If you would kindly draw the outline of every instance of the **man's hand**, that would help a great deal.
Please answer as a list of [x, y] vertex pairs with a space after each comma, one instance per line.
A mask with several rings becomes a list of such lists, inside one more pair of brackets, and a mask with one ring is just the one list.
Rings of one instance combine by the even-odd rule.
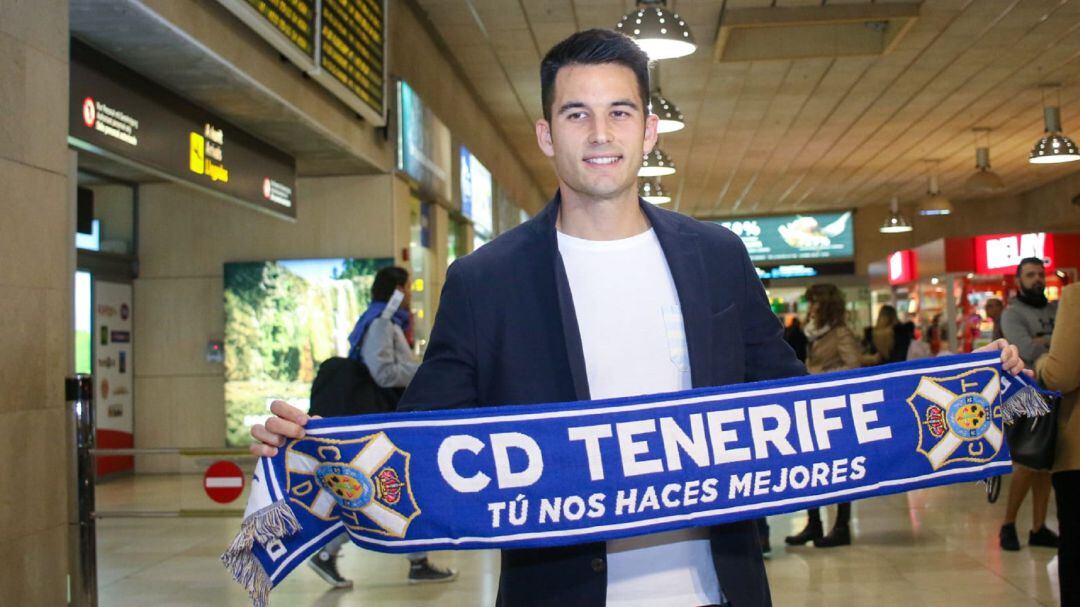
[[1030, 377], [1034, 377], [1033, 371], [1025, 369], [1025, 365], [1019, 354], [1017, 347], [1008, 343], [1005, 339], [998, 339], [987, 345], [979, 348], [973, 352], [986, 352], [1001, 351], [1001, 355], [1002, 369], [1012, 375], [1016, 375], [1023, 372]]
[[251, 434], [258, 442], [251, 445], [250, 450], [256, 456], [272, 457], [276, 455], [280, 446], [284, 445], [287, 438], [299, 439], [305, 435], [304, 427], [310, 419], [315, 419], [297, 408], [283, 401], [275, 400], [271, 405], [271, 412], [275, 415], [267, 420], [265, 425], [257, 424], [252, 427]]

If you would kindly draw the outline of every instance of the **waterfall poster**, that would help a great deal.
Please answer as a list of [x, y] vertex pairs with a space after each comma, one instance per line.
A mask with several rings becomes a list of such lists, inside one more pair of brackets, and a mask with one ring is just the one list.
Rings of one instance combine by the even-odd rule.
[[224, 270], [225, 341], [225, 398], [226, 444], [233, 447], [250, 444], [249, 428], [269, 417], [269, 404], [277, 398], [307, 409], [311, 385], [321, 363], [330, 357], [348, 355], [348, 336], [356, 320], [368, 305], [375, 273], [381, 268], [392, 264], [393, 259], [313, 259], [226, 263]]

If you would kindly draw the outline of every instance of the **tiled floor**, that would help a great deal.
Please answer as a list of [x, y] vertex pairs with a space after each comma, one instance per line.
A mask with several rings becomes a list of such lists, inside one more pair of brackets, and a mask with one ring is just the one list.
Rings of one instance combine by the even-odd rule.
[[[854, 545], [830, 550], [783, 547], [783, 537], [802, 525], [803, 515], [795, 514], [770, 519], [774, 554], [767, 567], [776, 606], [920, 606], [979, 607], [1057, 604], [1057, 581], [1047, 571], [1055, 551], [1024, 547], [1019, 553], [1003, 553], [996, 544], [1003, 504], [987, 505], [981, 485], [965, 484], [858, 502], [854, 510]], [[106, 519], [97, 523], [100, 607], [247, 605], [245, 593], [229, 579], [217, 558], [238, 527], [237, 518], [177, 519]], [[433, 560], [461, 571], [457, 582], [413, 587], [406, 582], [407, 562], [403, 557], [368, 552], [346, 546], [339, 568], [356, 583], [352, 591], [332, 591], [306, 567], [299, 568], [272, 593], [272, 604], [279, 606], [466, 606], [493, 605], [498, 571], [498, 554], [488, 551], [434, 553]], [[140, 476], [113, 480], [98, 487], [98, 510], [205, 508], [215, 505], [202, 495], [200, 476]], [[1025, 504], [1018, 524], [1023, 544], [1030, 524], [1030, 504]], [[1051, 506], [1051, 526], [1056, 528], [1056, 516]], [[242, 507], [243, 498], [232, 505]]]

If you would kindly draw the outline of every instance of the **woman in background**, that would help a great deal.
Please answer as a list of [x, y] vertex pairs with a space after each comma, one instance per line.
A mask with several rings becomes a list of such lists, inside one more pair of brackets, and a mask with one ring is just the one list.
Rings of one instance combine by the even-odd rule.
[[[810, 305], [807, 323], [804, 331], [809, 342], [808, 355], [806, 362], [809, 373], [816, 374], [857, 368], [862, 366], [862, 354], [859, 342], [846, 323], [846, 303], [843, 293], [834, 284], [818, 284], [810, 287], [805, 294]], [[802, 545], [811, 540], [815, 547], [833, 547], [851, 544], [850, 525], [851, 502], [839, 503], [834, 526], [827, 536], [823, 534], [823, 527], [819, 508], [808, 509], [808, 522], [800, 533], [784, 538], [788, 545]]]
[[1038, 378], [1046, 387], [1063, 393], [1059, 406], [1056, 446], [1051, 478], [1055, 494], [1059, 524], [1058, 562], [1058, 575], [1062, 607], [1080, 607], [1080, 284], [1073, 284], [1063, 288], [1056, 319], [1056, 327], [1049, 351], [1036, 360], [1035, 371]]

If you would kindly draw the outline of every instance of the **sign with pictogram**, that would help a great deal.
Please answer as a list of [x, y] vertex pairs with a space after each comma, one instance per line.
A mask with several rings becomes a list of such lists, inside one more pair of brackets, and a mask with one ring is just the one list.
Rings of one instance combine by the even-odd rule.
[[245, 475], [239, 466], [230, 461], [218, 461], [211, 465], [204, 474], [203, 484], [206, 494], [214, 501], [220, 503], [229, 503], [237, 499], [243, 492], [245, 481]]

